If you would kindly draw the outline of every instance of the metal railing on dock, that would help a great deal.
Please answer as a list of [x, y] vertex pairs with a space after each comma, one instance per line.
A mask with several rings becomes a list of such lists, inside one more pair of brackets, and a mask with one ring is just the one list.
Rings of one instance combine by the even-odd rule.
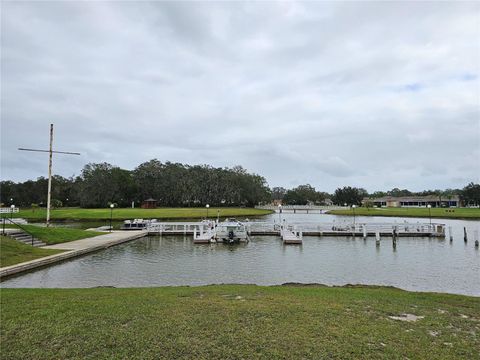
[[[378, 232], [381, 236], [412, 237], [445, 237], [445, 225], [436, 223], [358, 223], [354, 224], [348, 223], [330, 223], [296, 222], [295, 224], [285, 223], [281, 224], [272, 222], [245, 222], [246, 227], [249, 235], [272, 235], [281, 236], [281, 229], [283, 228], [292, 232], [301, 232], [303, 236], [362, 236], [362, 237], [375, 236]], [[193, 235], [195, 232], [200, 233], [204, 233], [215, 226], [215, 222], [211, 221], [203, 221], [201, 222], [158, 222], [149, 224], [145, 229], [150, 234]]]

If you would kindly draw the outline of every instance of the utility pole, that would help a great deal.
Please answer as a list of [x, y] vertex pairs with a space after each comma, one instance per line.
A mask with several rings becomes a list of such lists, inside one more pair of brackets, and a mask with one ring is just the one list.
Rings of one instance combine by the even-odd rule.
[[46, 226], [48, 227], [50, 223], [51, 196], [52, 169], [52, 158], [53, 153], [65, 154], [72, 155], [80, 155], [80, 153], [75, 152], [71, 152], [53, 151], [53, 124], [50, 124], [50, 141], [49, 150], [43, 150], [23, 148], [17, 148], [22, 151], [43, 152], [48, 152], [49, 154], [48, 180], [47, 206], [47, 211]]

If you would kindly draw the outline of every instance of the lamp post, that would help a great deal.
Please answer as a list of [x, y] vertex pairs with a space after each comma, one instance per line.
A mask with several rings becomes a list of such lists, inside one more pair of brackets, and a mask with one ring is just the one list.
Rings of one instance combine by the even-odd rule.
[[208, 220], [208, 211], [210, 206], [208, 205], [210, 204], [206, 204], [206, 217]]
[[428, 204], [427, 207], [429, 211], [430, 225], [432, 224], [431, 217], [431, 204]]
[[110, 212], [110, 233], [112, 230], [112, 223], [113, 211], [114, 205], [112, 202], [110, 205], [111, 214]]
[[278, 205], [279, 213], [279, 223], [281, 227], [281, 221], [282, 205], [280, 204]]
[[353, 224], [355, 227], [355, 211], [356, 205], [354, 204], [352, 205], [353, 215]]
[[15, 210], [15, 206], [13, 203], [10, 208], [11, 208], [11, 213], [10, 211], [11, 215], [11, 221], [12, 223], [14, 208]]

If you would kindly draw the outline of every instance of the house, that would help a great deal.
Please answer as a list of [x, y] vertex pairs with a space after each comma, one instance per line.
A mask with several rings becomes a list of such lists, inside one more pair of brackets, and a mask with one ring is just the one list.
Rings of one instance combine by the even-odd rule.
[[458, 195], [454, 195], [445, 197], [435, 195], [419, 196], [415, 196], [414, 195], [410, 196], [396, 197], [390, 196], [375, 198], [364, 198], [362, 201], [362, 205], [367, 202], [371, 202], [374, 206], [379, 207], [425, 207], [430, 204], [433, 207], [458, 207], [462, 206], [460, 198]]

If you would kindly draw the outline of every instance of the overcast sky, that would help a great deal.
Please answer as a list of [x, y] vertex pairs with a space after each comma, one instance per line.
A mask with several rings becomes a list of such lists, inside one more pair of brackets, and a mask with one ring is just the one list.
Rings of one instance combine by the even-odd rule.
[[163, 2], [2, 2], [1, 47], [1, 179], [21, 181], [47, 175], [48, 154], [20, 152], [17, 147], [48, 148], [49, 123], [55, 123], [54, 145], [57, 150], [81, 152], [81, 156], [56, 155], [54, 159], [54, 173], [65, 176], [78, 175], [85, 163], [105, 161], [130, 170], [149, 159], [222, 167], [240, 165], [265, 177], [271, 186], [293, 187], [307, 182], [325, 192], [346, 185], [363, 187], [370, 191], [398, 187], [413, 190], [462, 187], [471, 181], [480, 182], [480, 3], [390, 2], [386, 3], [268, 2], [257, 3]]

